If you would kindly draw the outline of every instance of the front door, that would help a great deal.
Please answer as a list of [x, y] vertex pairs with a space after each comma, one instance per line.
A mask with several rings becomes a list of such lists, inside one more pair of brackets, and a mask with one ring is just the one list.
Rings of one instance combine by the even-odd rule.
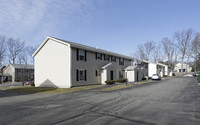
[[139, 72], [137, 70], [137, 81], [139, 81]]
[[113, 76], [114, 78], [113, 74], [114, 76], [113, 71], [110, 71], [110, 80], [114, 80]]

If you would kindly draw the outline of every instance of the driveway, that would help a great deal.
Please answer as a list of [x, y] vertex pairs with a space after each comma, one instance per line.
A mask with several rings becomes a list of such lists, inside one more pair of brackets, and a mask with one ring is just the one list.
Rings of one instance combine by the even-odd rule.
[[18, 125], [34, 125], [55, 124], [61, 125], [65, 124], [82, 125], [86, 124], [89, 125], [108, 125], [113, 124], [122, 125], [139, 125], [137, 124], [146, 125], [191, 125], [200, 125], [200, 89], [196, 81], [196, 78], [190, 77], [181, 77], [157, 82], [155, 82], [143, 85], [130, 87], [126, 89], [114, 91], [104, 92], [92, 90], [63, 94], [34, 94], [26, 95], [22, 93], [16, 95], [13, 93], [9, 97], [4, 93], [5, 97], [0, 97], [0, 120], [3, 125], [9, 124]]

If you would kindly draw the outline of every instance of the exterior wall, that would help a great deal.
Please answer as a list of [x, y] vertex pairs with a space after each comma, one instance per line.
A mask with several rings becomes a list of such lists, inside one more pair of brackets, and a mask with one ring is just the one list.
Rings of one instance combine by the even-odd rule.
[[153, 63], [149, 63], [148, 68], [148, 76], [151, 77], [152, 77], [152, 75], [157, 73], [157, 66], [156, 68], [157, 65]]
[[15, 67], [15, 81], [23, 81], [34, 80], [34, 69], [28, 69], [24, 67], [25, 68], [16, 69]]
[[[95, 52], [87, 51], [87, 59], [86, 61], [80, 60], [77, 61], [77, 48], [72, 48], [72, 86], [90, 85], [93, 84], [101, 84], [103, 80], [101, 80], [101, 76], [100, 75], [98, 76], [95, 75], [96, 70], [100, 71], [98, 70], [102, 69], [100, 68], [111, 62], [111, 58], [110, 61], [106, 60], [105, 61], [103, 57], [102, 60], [98, 59], [96, 59], [96, 54]], [[115, 76], [116, 74], [116, 80], [118, 77], [118, 71], [123, 71], [124, 68], [131, 65], [131, 64], [130, 60], [124, 59], [124, 65], [119, 65], [119, 59], [117, 56], [116, 61], [117, 62], [112, 62], [113, 64], [117, 70]], [[76, 70], [78, 69], [82, 69], [87, 71], [87, 80], [85, 81], [77, 81], [76, 78]], [[108, 76], [108, 73], [107, 74]]]
[[71, 74], [70, 70], [71, 58], [71, 48], [68, 46], [64, 44], [56, 42], [53, 40], [49, 39], [39, 52], [35, 55], [35, 83], [36, 87], [52, 87], [67, 88], [71, 87]]
[[[188, 66], [190, 65], [184, 64], [183, 65], [183, 70], [185, 70], [185, 72], [191, 72], [192, 69], [190, 69], [192, 68]], [[174, 69], [176, 73], [177, 72], [180, 72], [181, 70], [181, 63], [177, 63], [179, 64], [176, 64]]]
[[[107, 80], [111, 80], [111, 76], [110, 72], [113, 71], [113, 80], [115, 80], [119, 79], [119, 75], [117, 71], [118, 71], [112, 64], [111, 66], [107, 67]], [[104, 80], [104, 82], [105, 82], [105, 81]]]
[[157, 74], [159, 74], [162, 78], [164, 74], [164, 69], [165, 71], [164, 66], [158, 65], [157, 65]]
[[8, 76], [8, 81], [10, 81], [10, 79], [13, 83], [15, 80], [15, 68], [11, 65], [9, 64], [7, 68], [4, 70], [3, 74], [10, 74], [12, 77], [12, 79], [9, 77]]
[[164, 70], [165, 68], [164, 75], [166, 75], [168, 76], [169, 75], [169, 71], [168, 66], [165, 66]]
[[143, 77], [144, 79], [147, 75], [148, 78], [148, 65], [149, 67], [148, 63], [144, 63], [144, 61], [142, 66], [141, 69], [142, 74], [140, 74], [142, 78], [141, 77], [141, 81]]

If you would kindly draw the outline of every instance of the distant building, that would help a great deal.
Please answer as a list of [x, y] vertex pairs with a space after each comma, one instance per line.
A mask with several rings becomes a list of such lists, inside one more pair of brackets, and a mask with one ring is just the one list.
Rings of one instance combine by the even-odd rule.
[[34, 65], [17, 64], [16, 64], [10, 64], [3, 69], [3, 73], [4, 81], [13, 81], [11, 82], [18, 81], [22, 81], [33, 80], [34, 78]]
[[[191, 67], [187, 64], [183, 64], [183, 73], [187, 72], [191, 72], [192, 71], [192, 67]], [[180, 73], [181, 71], [181, 63], [177, 63], [175, 66], [174, 71]]]

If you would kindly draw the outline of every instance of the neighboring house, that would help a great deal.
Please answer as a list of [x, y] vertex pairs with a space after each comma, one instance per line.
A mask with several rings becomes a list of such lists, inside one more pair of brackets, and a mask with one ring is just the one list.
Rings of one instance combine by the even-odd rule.
[[15, 81], [22, 81], [33, 80], [34, 78], [34, 67], [33, 65], [17, 64], [10, 64], [4, 68], [3, 72], [3, 76], [5, 81], [10, 81], [14, 82]]
[[127, 56], [100, 49], [95, 48], [84, 45], [55, 38], [51, 37], [47, 37], [37, 50], [34, 52], [33, 56], [35, 60], [35, 85], [38, 87], [52, 87], [69, 88], [75, 86], [89, 85], [96, 84], [105, 84], [105, 80], [116, 80], [120, 78], [125, 78], [125, 68], [131, 65], [132, 58]]
[[[191, 72], [192, 68], [193, 67], [191, 67], [187, 64], [183, 64], [183, 73], [187, 72]], [[180, 73], [181, 73], [181, 66], [182, 64], [181, 63], [177, 63], [175, 66], [174, 71]]]
[[153, 74], [159, 74], [162, 78], [164, 75], [168, 76], [172, 76], [172, 71], [167, 65], [159, 63], [153, 63], [149, 61], [144, 60], [142, 61], [148, 63], [148, 76], [151, 77], [152, 77]]
[[149, 61], [143, 60], [143, 63], [144, 61], [147, 65], [148, 63], [148, 77], [152, 77], [153, 74], [157, 74], [157, 64], [155, 63], [153, 63]]

